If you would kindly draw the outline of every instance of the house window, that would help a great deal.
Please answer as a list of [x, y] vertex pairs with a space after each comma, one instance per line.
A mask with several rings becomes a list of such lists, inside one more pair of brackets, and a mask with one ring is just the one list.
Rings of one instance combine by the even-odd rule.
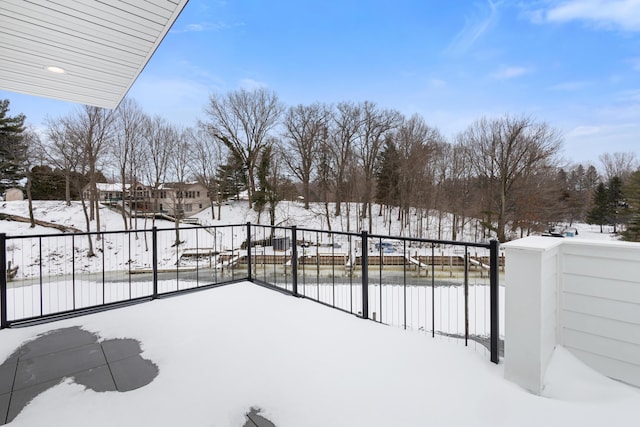
[[185, 210], [186, 212], [190, 212], [194, 209], [192, 209], [192, 204], [186, 204], [185, 206]]
[[199, 209], [202, 209], [203, 207], [202, 203], [199, 203]]
[[200, 191], [197, 191], [197, 198], [200, 198]]

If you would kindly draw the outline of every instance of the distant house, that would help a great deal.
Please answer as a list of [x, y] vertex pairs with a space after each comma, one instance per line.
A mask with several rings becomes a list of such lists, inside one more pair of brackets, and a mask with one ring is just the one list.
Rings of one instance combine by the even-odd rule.
[[[119, 202], [123, 200], [122, 183], [97, 183], [96, 186], [97, 188], [99, 201], [105, 203], [115, 203]], [[89, 199], [90, 194], [89, 191], [89, 186], [87, 185], [83, 190], [83, 194], [85, 199]], [[125, 188], [127, 191], [130, 187], [129, 184], [125, 184]]]
[[158, 207], [157, 211], [164, 212], [171, 216], [189, 216], [199, 212], [209, 207], [210, 203], [208, 192], [206, 187], [197, 182], [187, 182], [185, 183], [167, 183], [163, 184], [155, 191], [151, 191], [150, 197], [152, 202], [157, 199]]
[[[162, 213], [172, 216], [190, 216], [210, 206], [210, 202], [207, 188], [198, 182], [187, 182], [185, 183], [169, 183], [161, 184], [157, 190], [153, 190], [150, 186], [139, 184], [134, 187], [126, 184], [126, 192], [123, 196], [121, 183], [98, 183], [97, 187], [99, 195], [99, 201], [106, 204], [113, 204], [121, 202], [136, 211], [149, 213], [154, 212]], [[84, 197], [89, 199], [89, 187], [87, 185], [83, 190]]]
[[24, 195], [22, 190], [17, 188], [10, 188], [5, 191], [4, 198], [5, 201], [19, 201], [24, 200]]

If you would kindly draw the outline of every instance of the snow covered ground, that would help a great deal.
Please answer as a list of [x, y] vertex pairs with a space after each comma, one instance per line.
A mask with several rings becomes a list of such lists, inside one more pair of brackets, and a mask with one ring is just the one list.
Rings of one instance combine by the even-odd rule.
[[159, 365], [159, 374], [149, 385], [130, 392], [95, 392], [67, 380], [36, 397], [10, 425], [17, 426], [61, 425], [68, 426], [242, 426], [245, 413], [253, 406], [261, 407], [264, 415], [279, 427], [348, 426], [582, 426], [636, 426], [640, 397], [638, 390], [608, 379], [584, 366], [561, 347], [556, 350], [547, 376], [545, 394], [538, 397], [503, 379], [503, 366], [491, 364], [486, 357], [460, 345], [384, 326], [247, 283], [242, 283], [49, 324], [0, 331], [0, 361], [22, 344], [49, 330], [77, 325], [106, 339], [131, 338], [141, 341], [144, 357]]
[[[304, 209], [301, 203], [284, 201], [278, 204], [276, 226], [293, 226], [322, 230], [328, 230], [323, 206], [319, 204], [312, 204], [309, 210]], [[87, 232], [80, 202], [72, 202], [72, 206], [67, 206], [61, 201], [34, 201], [34, 215], [37, 219], [77, 228]], [[222, 206], [222, 219], [211, 220], [211, 209], [206, 209], [192, 216], [201, 220], [203, 225], [245, 224], [247, 222], [258, 223], [258, 214], [248, 207], [247, 201], [232, 201]], [[371, 234], [414, 237], [418, 216], [412, 214], [412, 225], [403, 229], [396, 217], [397, 209], [390, 217], [377, 215], [378, 207], [374, 204]], [[451, 240], [450, 217], [444, 216], [442, 220], [441, 235], [437, 233], [438, 217], [422, 217], [424, 238]], [[38, 226], [32, 229], [28, 224], [0, 220], [0, 231], [12, 235], [39, 234], [51, 234], [60, 232], [54, 229]], [[331, 228], [335, 231], [344, 231], [359, 232], [356, 205], [352, 203], [348, 222], [343, 204], [343, 215], [339, 218], [331, 216]], [[580, 231], [575, 238], [585, 239], [610, 240], [616, 238], [612, 234], [612, 227], [606, 226], [603, 233], [599, 233], [599, 226], [578, 223], [572, 225]], [[124, 229], [122, 217], [118, 212], [103, 206], [101, 210], [101, 231], [115, 231]], [[27, 200], [0, 203], [0, 214], [17, 215], [28, 217]], [[474, 241], [476, 221], [471, 220], [465, 225], [464, 232], [459, 234], [461, 240]], [[155, 225], [159, 228], [173, 228], [173, 222], [158, 220]], [[138, 219], [137, 229], [151, 228], [151, 220], [145, 223], [144, 219]], [[268, 219], [266, 213], [261, 216], [261, 223], [267, 223]], [[93, 221], [91, 231], [97, 231]], [[335, 209], [330, 203], [330, 213]]]
[[[37, 277], [41, 275], [40, 258], [44, 260], [45, 275], [68, 275], [72, 260], [80, 261], [74, 267], [78, 272], [95, 273], [103, 271], [123, 271], [149, 269], [152, 263], [151, 240], [150, 232], [139, 232], [130, 234], [108, 234], [100, 241], [93, 239], [94, 258], [85, 256], [89, 250], [88, 239], [84, 237], [73, 238], [68, 235], [43, 239], [41, 243], [36, 239], [9, 239], [7, 257], [13, 266], [19, 266], [17, 278]], [[243, 224], [247, 222], [257, 223], [257, 213], [248, 208], [246, 201], [238, 201], [223, 205], [222, 219], [213, 220], [209, 209], [205, 209], [193, 217], [202, 225], [223, 226], [231, 224], [242, 224], [237, 227], [201, 230], [188, 229], [191, 225], [183, 224], [180, 234], [181, 245], [175, 246], [174, 223], [162, 220], [157, 221], [160, 257], [159, 268], [173, 268], [190, 248], [212, 248], [216, 251], [238, 249], [246, 237], [246, 230]], [[74, 201], [70, 207], [61, 201], [35, 201], [34, 206], [34, 216], [39, 220], [87, 231], [80, 203]], [[312, 205], [311, 210], [305, 210], [298, 202], [282, 202], [278, 205], [276, 225], [293, 226], [327, 231], [326, 219], [320, 205]], [[419, 216], [412, 216], [413, 224], [404, 230], [393, 215], [386, 217], [376, 215], [373, 219], [371, 234], [414, 236]], [[31, 229], [28, 223], [0, 220], [0, 231], [10, 236], [21, 236], [41, 234], [60, 234], [59, 230], [49, 227], [37, 226]], [[342, 251], [357, 250], [358, 244], [357, 239], [322, 233], [299, 231], [298, 239], [319, 239], [326, 243], [342, 243]], [[125, 229], [120, 213], [102, 206], [100, 231], [117, 231]], [[451, 238], [448, 217], [442, 220], [442, 234], [437, 232], [437, 218], [431, 217], [421, 220], [424, 224], [423, 238]], [[609, 232], [599, 233], [599, 227], [576, 223], [575, 228], [579, 231], [577, 239], [614, 239]], [[0, 214], [28, 217], [27, 201], [3, 202], [0, 206]], [[467, 241], [473, 241], [478, 230], [474, 228], [474, 221], [469, 221], [460, 236]], [[456, 256], [465, 251], [460, 248], [440, 247], [434, 254]], [[346, 216], [332, 219], [332, 230], [346, 231]], [[152, 228], [151, 221], [139, 218], [134, 228], [141, 230]], [[351, 208], [350, 231], [356, 231], [356, 209]], [[488, 251], [474, 250], [474, 256], [486, 256]], [[94, 220], [89, 231], [98, 231]], [[421, 255], [430, 255], [428, 248], [423, 248]], [[418, 250], [410, 249], [410, 255], [419, 255]], [[375, 239], [371, 240], [370, 250], [374, 250]], [[399, 241], [387, 240], [397, 245]]]

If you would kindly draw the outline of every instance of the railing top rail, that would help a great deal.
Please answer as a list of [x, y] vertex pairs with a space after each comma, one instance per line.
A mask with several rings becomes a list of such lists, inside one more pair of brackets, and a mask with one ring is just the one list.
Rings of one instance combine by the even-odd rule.
[[[138, 229], [101, 231], [81, 232], [67, 232], [40, 234], [18, 235], [6, 235], [6, 240], [23, 239], [49, 237], [81, 236], [94, 235], [122, 234], [123, 233], [151, 233], [154, 228], [149, 228], [147, 229]], [[219, 225], [210, 225], [196, 226], [180, 227], [180, 230], [201, 229], [230, 228], [228, 227], [245, 227], [247, 224], [223, 224]], [[175, 231], [175, 227], [169, 228], [156, 228], [157, 231]]]
[[[441, 240], [376, 234], [366, 234], [370, 239], [389, 239], [401, 241], [431, 244], [485, 248], [486, 249], [490, 248], [490, 243], [482, 243], [462, 241]], [[49, 237], [76, 236], [101, 235], [128, 233], [149, 233], [154, 230], [151, 228], [144, 229], [105, 231], [41, 234], [21, 235], [6, 235], [7, 240]], [[330, 235], [337, 235], [357, 237], [361, 236], [363, 232], [349, 232], [334, 230], [324, 230], [300, 227], [295, 228], [300, 232], [323, 233]], [[241, 227], [245, 227], [247, 223], [241, 223], [237, 224], [205, 225], [192, 225], [184, 227], [180, 227], [180, 230], [209, 229]], [[268, 228], [276, 230], [291, 230], [292, 226], [284, 226], [248, 223], [253, 226], [256, 227]], [[175, 231], [175, 227], [165, 228], [156, 228], [157, 232], [171, 231]]]
[[[423, 243], [459, 246], [473, 247], [486, 248], [486, 249], [490, 248], [490, 243], [480, 243], [461, 241], [456, 241], [408, 237], [388, 235], [372, 234], [367, 233], [367, 237], [374, 239], [389, 239], [403, 241], [407, 241]], [[344, 235], [356, 237], [360, 237], [363, 233], [359, 232], [353, 232], [333, 231], [304, 228], [297, 228], [298, 231], [307, 232], [322, 232], [327, 234]], [[283, 227], [287, 229], [291, 227]]]

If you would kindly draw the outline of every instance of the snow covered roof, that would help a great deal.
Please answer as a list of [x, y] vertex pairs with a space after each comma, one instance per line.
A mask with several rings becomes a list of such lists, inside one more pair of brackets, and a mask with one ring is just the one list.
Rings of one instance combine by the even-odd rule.
[[174, 182], [164, 183], [159, 186], [159, 190], [170, 189], [174, 189], [178, 187], [192, 186], [197, 185], [202, 185], [197, 181], [191, 181], [182, 183], [176, 182]]
[[[96, 186], [98, 191], [105, 192], [121, 192], [122, 190], [122, 184], [120, 183], [97, 183]], [[130, 188], [130, 184], [125, 184], [125, 188], [128, 189]]]

